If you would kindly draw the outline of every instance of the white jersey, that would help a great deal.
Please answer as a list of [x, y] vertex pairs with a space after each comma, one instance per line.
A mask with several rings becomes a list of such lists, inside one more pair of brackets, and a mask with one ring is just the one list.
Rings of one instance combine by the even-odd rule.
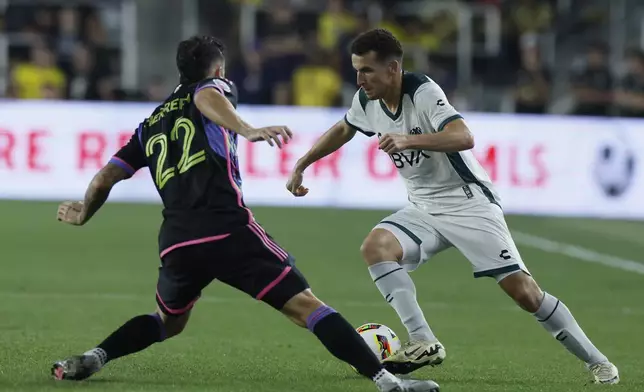
[[[499, 203], [499, 199], [488, 175], [470, 151], [446, 153], [418, 150], [407, 150], [400, 153], [389, 154], [392, 160], [406, 184], [409, 201], [421, 209], [433, 214], [453, 212], [483, 203]], [[391, 113], [381, 100], [369, 100], [361, 88], [355, 95], [351, 106], [344, 119], [348, 125], [368, 136], [381, 136], [388, 133], [417, 135], [440, 132], [449, 122], [462, 117], [448, 101], [442, 89], [426, 75], [414, 73], [404, 72], [400, 102], [396, 113]]]

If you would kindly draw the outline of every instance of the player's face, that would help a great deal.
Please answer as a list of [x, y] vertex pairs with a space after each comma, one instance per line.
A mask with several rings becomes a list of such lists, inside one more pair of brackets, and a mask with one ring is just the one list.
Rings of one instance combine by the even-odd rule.
[[363, 88], [368, 98], [372, 100], [383, 98], [391, 86], [395, 84], [395, 80], [399, 75], [399, 67], [396, 61], [383, 62], [378, 60], [375, 52], [372, 51], [363, 56], [352, 54], [352, 64], [357, 73], [357, 84]]

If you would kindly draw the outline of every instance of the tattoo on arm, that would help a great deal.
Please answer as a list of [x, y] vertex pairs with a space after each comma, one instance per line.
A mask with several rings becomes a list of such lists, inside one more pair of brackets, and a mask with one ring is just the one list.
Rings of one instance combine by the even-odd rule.
[[82, 216], [82, 222], [85, 223], [99, 210], [107, 199], [113, 186], [120, 181], [130, 177], [130, 175], [122, 167], [109, 163], [99, 171], [94, 177], [90, 183], [85, 194]]

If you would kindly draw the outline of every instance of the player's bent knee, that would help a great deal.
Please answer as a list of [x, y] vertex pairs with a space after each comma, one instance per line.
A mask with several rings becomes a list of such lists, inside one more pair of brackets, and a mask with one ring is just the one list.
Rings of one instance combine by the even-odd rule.
[[383, 229], [375, 229], [370, 232], [363, 242], [360, 249], [363, 258], [368, 265], [373, 265], [385, 261], [398, 261], [402, 260], [403, 252], [401, 245], [396, 238], [390, 231]]
[[523, 309], [531, 313], [537, 312], [540, 308], [543, 297], [543, 293], [542, 291], [532, 277], [522, 272], [518, 272], [511, 275], [499, 282], [500, 285], [507, 294]]
[[304, 328], [307, 328], [307, 319], [313, 312], [325, 304], [317, 298], [310, 290], [305, 290], [292, 298], [285, 304], [281, 311], [286, 316], [297, 325]]
[[190, 311], [180, 315], [175, 316], [173, 315], [168, 315], [163, 312], [158, 308], [157, 308], [156, 312], [159, 316], [165, 330], [165, 339], [167, 339], [179, 335], [185, 328], [188, 322], [190, 314]]

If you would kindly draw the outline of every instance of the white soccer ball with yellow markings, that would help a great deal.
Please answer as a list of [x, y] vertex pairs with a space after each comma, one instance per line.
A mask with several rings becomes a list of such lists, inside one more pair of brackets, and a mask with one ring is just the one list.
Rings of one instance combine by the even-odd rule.
[[401, 347], [401, 343], [397, 335], [388, 327], [384, 325], [376, 323], [368, 323], [356, 328], [357, 331], [365, 341], [373, 352], [381, 361], [396, 353]]

